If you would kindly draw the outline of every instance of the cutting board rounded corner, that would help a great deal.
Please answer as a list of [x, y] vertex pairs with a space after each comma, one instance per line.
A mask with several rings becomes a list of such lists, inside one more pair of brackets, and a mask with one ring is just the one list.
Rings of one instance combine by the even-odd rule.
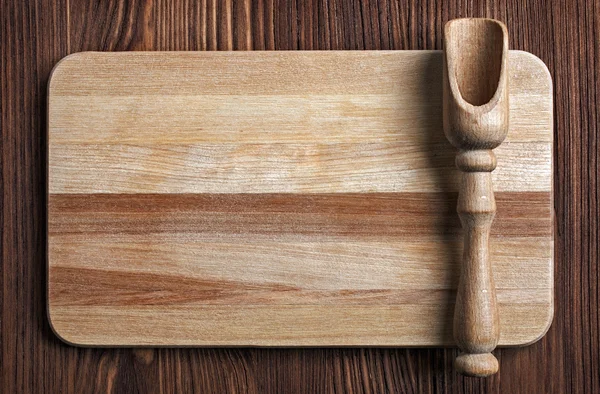
[[522, 50], [511, 50], [510, 52], [520, 57], [520, 61], [527, 61], [536, 64], [536, 67], [543, 71], [546, 78], [551, 87], [552, 85], [552, 77], [549, 69], [547, 65], [541, 58], [534, 54], [530, 52]]
[[77, 67], [78, 63], [79, 65], [83, 59], [90, 57], [91, 54], [96, 54], [100, 52], [88, 51], [82, 51], [73, 53], [66, 56], [61, 59], [55, 64], [50, 73], [48, 81], [48, 97], [51, 98], [51, 91], [54, 85], [62, 83], [61, 79], [69, 76], [65, 75], [67, 71], [73, 67]]
[[47, 302], [46, 313], [48, 324], [52, 332], [59, 340], [68, 345], [78, 347], [88, 347], [93, 346], [92, 344], [80, 342], [75, 337], [71, 337], [71, 334], [65, 331], [53, 319], [51, 302], [50, 304], [50, 297]]
[[498, 347], [524, 347], [532, 345], [539, 341], [547, 334], [553, 323], [554, 315], [554, 302], [550, 307], [546, 308], [547, 314], [546, 319], [544, 325], [540, 325], [539, 331], [532, 331], [530, 337], [526, 338], [523, 338], [522, 342], [517, 344], [504, 346], [502, 344]]

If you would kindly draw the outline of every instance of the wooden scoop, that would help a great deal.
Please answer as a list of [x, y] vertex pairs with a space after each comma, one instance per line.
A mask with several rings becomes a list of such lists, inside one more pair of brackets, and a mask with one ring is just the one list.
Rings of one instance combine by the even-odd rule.
[[464, 231], [464, 253], [454, 315], [454, 337], [462, 352], [455, 361], [455, 367], [459, 372], [472, 376], [488, 376], [498, 371], [498, 361], [491, 353], [497, 345], [499, 338], [499, 324], [495, 288], [489, 256], [489, 236], [496, 209], [491, 174], [497, 165], [493, 149], [500, 145], [506, 136], [508, 128], [508, 77], [507, 73], [508, 37], [506, 27], [500, 22], [489, 19], [456, 19], [445, 24], [444, 37], [445, 56], [443, 101], [444, 130], [447, 138], [460, 151], [456, 158], [456, 165], [462, 172], [457, 209]]

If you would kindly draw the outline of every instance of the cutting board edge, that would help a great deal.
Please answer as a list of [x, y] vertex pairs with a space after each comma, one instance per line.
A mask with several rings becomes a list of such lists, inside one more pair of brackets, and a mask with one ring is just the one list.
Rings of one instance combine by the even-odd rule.
[[[162, 347], [166, 348], [179, 347], [194, 347], [198, 348], [207, 347], [263, 347], [267, 348], [288, 347], [396, 347], [452, 347], [454, 344], [411, 344], [375, 345], [364, 344], [344, 345], [329, 345], [325, 344], [305, 345], [292, 345], [288, 344], [280, 345], [262, 345], [259, 343], [231, 343], [220, 345], [209, 344], [191, 345], [182, 344], [180, 345], [167, 345], [145, 344], [134, 345], [122, 344], [98, 344], [74, 341], [69, 340], [69, 335], [61, 332], [52, 321], [52, 310], [49, 297], [47, 299], [47, 317], [51, 328], [55, 335], [64, 342], [73, 346], [98, 347]], [[553, 320], [554, 310], [554, 284], [552, 280], [552, 301], [547, 310], [548, 314], [545, 324], [539, 335], [531, 340], [520, 343], [500, 344], [500, 347], [518, 347], [527, 346], [538, 341], [544, 336], [551, 326]], [[551, 92], [552, 90], [552, 80], [547, 67], [537, 56], [525, 51], [511, 51], [512, 52], [521, 52], [534, 58], [542, 65], [548, 76]], [[552, 212], [552, 226], [553, 230], [551, 240], [554, 242], [556, 230], [555, 213], [553, 207]], [[551, 276], [553, 279], [555, 262], [553, 249], [551, 260]], [[78, 55], [91, 52], [81, 52], [62, 59], [55, 67], [52, 71], [52, 75], [57, 68], [63, 61], [69, 57]], [[407, 52], [442, 52], [440, 51], [403, 51]], [[554, 183], [554, 179], [552, 176], [551, 185], [553, 196]], [[398, 52], [396, 51], [361, 51], [364, 52]], [[554, 166], [554, 155], [553, 153], [551, 164], [553, 172]], [[554, 116], [552, 105], [550, 110], [552, 121]], [[48, 89], [50, 90], [52, 79], [51, 75], [48, 85]], [[47, 268], [48, 270], [51, 262], [47, 259]], [[554, 142], [552, 141], [552, 149], [554, 154]], [[334, 52], [353, 52], [351, 51], [331, 51]], [[102, 52], [92, 52], [98, 54], [107, 54]], [[551, 132], [552, 138], [554, 140], [553, 132]]]

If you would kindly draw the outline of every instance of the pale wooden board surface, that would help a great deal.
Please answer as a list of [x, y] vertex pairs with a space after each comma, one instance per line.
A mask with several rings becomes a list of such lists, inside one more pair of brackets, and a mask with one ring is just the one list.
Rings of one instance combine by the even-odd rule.
[[[397, 346], [452, 346], [452, 310], [461, 252], [460, 226], [455, 210], [458, 172], [454, 168], [455, 150], [446, 142], [441, 125], [441, 52], [433, 51], [368, 52], [80, 53], [63, 60], [53, 73], [49, 88], [49, 168], [48, 305], [52, 327], [64, 340], [81, 345], [118, 345]], [[501, 318], [501, 345], [522, 345], [539, 339], [551, 322], [553, 307], [552, 136], [552, 88], [548, 72], [539, 60], [525, 52], [510, 52], [510, 132], [505, 142], [497, 149], [498, 169], [493, 173], [499, 209], [492, 233], [491, 247]]]

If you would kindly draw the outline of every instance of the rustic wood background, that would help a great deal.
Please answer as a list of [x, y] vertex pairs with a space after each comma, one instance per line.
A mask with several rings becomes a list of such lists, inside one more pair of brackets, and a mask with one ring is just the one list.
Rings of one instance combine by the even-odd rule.
[[[599, 191], [598, 135], [600, 130], [600, 0], [401, 1], [383, 0], [254, 0], [149, 1], [87, 0], [1, 0], [1, 78], [2, 223], [1, 286], [1, 385], [3, 393], [174, 392], [327, 393], [433, 392], [562, 393], [600, 392], [600, 346], [598, 245]], [[501, 362], [501, 374], [488, 379], [463, 378], [450, 367], [457, 351], [452, 349], [80, 349], [62, 344], [51, 332], [45, 316], [46, 172], [46, 86], [51, 68], [61, 58], [76, 51], [164, 50], [441, 49], [441, 27], [447, 19], [468, 16], [488, 16], [507, 22], [512, 48], [530, 51], [546, 61], [555, 82], [555, 112], [556, 306], [554, 324], [540, 342], [522, 349], [503, 349], [496, 352]]]

